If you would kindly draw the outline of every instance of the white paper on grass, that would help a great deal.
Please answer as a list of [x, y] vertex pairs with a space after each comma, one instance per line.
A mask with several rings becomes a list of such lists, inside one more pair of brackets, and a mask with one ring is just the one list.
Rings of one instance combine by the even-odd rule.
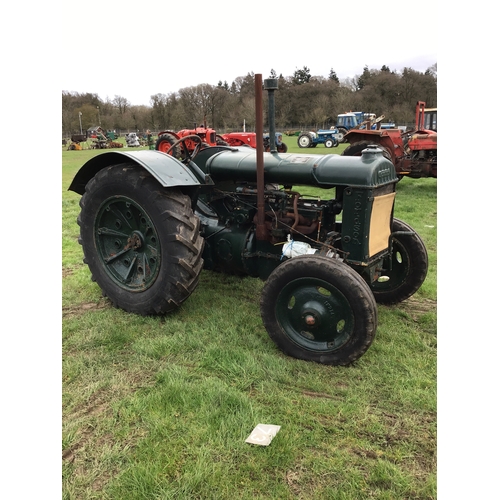
[[281, 426], [268, 424], [258, 424], [253, 430], [250, 436], [246, 439], [245, 443], [255, 444], [264, 446], [268, 446], [281, 428]]

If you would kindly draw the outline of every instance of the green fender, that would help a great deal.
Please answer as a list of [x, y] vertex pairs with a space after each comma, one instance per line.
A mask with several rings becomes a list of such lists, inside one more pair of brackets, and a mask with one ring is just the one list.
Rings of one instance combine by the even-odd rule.
[[148, 171], [163, 187], [196, 186], [214, 184], [208, 175], [201, 171], [197, 165], [191, 162], [186, 165], [170, 155], [156, 150], [139, 150], [141, 151], [121, 152], [115, 151], [102, 153], [91, 159], [83, 165], [77, 173], [68, 189], [77, 193], [83, 195], [85, 191], [85, 187], [89, 180], [97, 174], [100, 170], [109, 166], [114, 165], [133, 162]]

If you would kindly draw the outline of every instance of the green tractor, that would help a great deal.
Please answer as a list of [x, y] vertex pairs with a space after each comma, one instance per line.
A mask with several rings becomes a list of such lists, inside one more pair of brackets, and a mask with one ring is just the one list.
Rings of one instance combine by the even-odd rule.
[[[374, 340], [377, 327], [377, 303], [392, 304], [405, 300], [417, 291], [425, 279], [428, 265], [426, 249], [420, 237], [409, 225], [393, 217], [395, 191], [398, 179], [394, 166], [378, 147], [368, 147], [358, 156], [266, 153], [260, 148], [217, 146], [203, 148], [200, 137], [193, 135], [178, 139], [174, 146], [184, 151], [182, 160], [157, 150], [102, 153], [84, 164], [68, 188], [82, 196], [78, 221], [84, 256], [93, 278], [114, 305], [128, 312], [145, 315], [166, 314], [178, 308], [195, 290], [203, 269], [256, 277], [265, 281], [260, 303], [261, 316], [268, 334], [282, 351], [295, 358], [333, 365], [348, 365], [362, 356]], [[315, 186], [325, 190], [325, 200], [301, 195], [293, 186]], [[194, 150], [184, 147], [189, 140], [199, 142]], [[261, 99], [260, 88], [256, 74], [256, 99]]]

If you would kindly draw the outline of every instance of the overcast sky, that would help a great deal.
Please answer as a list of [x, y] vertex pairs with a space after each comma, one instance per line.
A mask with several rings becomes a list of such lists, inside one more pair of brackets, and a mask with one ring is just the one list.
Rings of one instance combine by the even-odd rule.
[[[182, 88], [205, 83], [216, 85], [220, 81], [232, 81], [251, 72], [262, 74], [265, 80], [273, 69], [284, 76], [291, 76], [295, 70], [307, 66], [312, 74], [327, 77], [332, 68], [341, 79], [361, 74], [365, 65], [372, 69], [380, 69], [384, 64], [392, 70], [400, 71], [406, 66], [422, 72], [437, 62], [437, 45], [430, 40], [425, 43], [415, 43], [415, 31], [397, 24], [401, 19], [416, 18], [415, 7], [410, 3], [387, 0], [378, 8], [373, 1], [359, 0], [354, 4], [327, 2], [272, 2], [260, 0], [216, 3], [197, 0], [185, 2], [160, 2], [156, 0], [143, 4], [115, 3], [82, 7], [78, 5], [63, 10], [63, 52], [77, 54], [62, 72], [62, 90], [97, 93], [102, 100], [113, 99], [116, 94], [127, 98], [132, 105], [149, 105], [152, 94], [175, 92]], [[206, 6], [214, 6], [209, 13]]]

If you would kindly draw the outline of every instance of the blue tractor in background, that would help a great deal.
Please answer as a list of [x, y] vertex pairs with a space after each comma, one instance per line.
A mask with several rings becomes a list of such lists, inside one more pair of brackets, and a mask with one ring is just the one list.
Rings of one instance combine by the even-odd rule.
[[337, 121], [336, 125], [341, 136], [339, 140], [341, 143], [345, 142], [344, 137], [350, 130], [357, 129], [372, 129], [370, 130], [383, 129], [396, 128], [395, 123], [390, 122], [384, 123], [379, 123], [385, 118], [384, 114], [377, 118], [374, 113], [356, 112], [350, 112], [337, 115]]
[[320, 144], [324, 144], [328, 148], [337, 147], [340, 141], [342, 143], [343, 134], [340, 133], [338, 129], [334, 128], [328, 130], [319, 130], [316, 132], [311, 131], [301, 132], [297, 140], [298, 146], [301, 148], [313, 148]]

